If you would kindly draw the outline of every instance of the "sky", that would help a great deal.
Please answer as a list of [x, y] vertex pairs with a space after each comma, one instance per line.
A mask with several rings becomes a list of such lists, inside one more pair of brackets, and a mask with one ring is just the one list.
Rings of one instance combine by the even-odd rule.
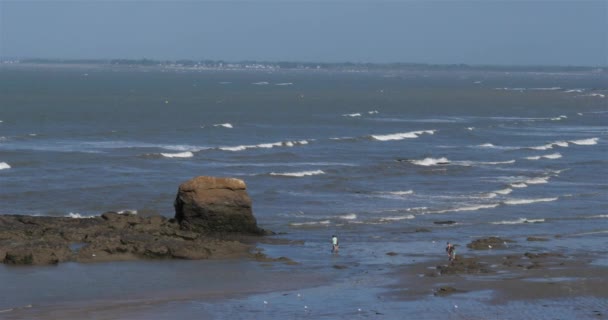
[[608, 66], [608, 0], [468, 0], [238, 0], [170, 0], [77, 0], [67, 1], [45, 0], [0, 0], [0, 58], [103, 59], [206, 59], [232, 61], [252, 60], [270, 61], [385, 63], [395, 62], [443, 64], [499, 65], [549, 65]]

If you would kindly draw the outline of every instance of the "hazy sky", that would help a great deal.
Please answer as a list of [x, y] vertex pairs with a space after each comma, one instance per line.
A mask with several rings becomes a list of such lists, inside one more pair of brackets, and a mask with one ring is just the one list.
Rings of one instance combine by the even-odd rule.
[[327, 0], [163, 1], [83, 0], [65, 1], [43, 0], [0, 0], [0, 56], [24, 58], [112, 58], [201, 59], [332, 62], [393, 62], [540, 65], [608, 65], [608, 0], [532, 1], [513, 0], [447, 1]]

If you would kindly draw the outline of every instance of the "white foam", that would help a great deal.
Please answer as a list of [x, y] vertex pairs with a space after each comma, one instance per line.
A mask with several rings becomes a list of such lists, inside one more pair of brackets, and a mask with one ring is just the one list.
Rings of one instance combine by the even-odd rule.
[[566, 93], [580, 93], [584, 92], [585, 89], [569, 89], [564, 91]]
[[12, 168], [11, 167], [8, 163], [4, 162], [0, 162], [0, 170], [8, 169]]
[[324, 220], [322, 221], [305, 222], [297, 223], [290, 223], [291, 226], [307, 226], [322, 225], [326, 225], [330, 224], [330, 221], [328, 220]]
[[600, 138], [588, 138], [590, 139], [586, 139], [569, 141], [570, 143], [578, 145], [596, 145], [599, 139]]
[[489, 148], [494, 148], [495, 146], [491, 143], [483, 143], [485, 144], [478, 145], [478, 147]]
[[138, 211], [136, 210], [128, 209], [124, 209], [126, 210], [121, 210], [117, 212], [119, 214], [134, 215], [138, 214]]
[[531, 157], [527, 157], [524, 159], [531, 160], [537, 160], [541, 159], [541, 156], [529, 156]]
[[373, 139], [381, 141], [402, 140], [407, 138], [411, 139], [412, 138], [418, 138], [420, 135], [425, 134], [430, 134], [430, 135], [434, 134], [436, 130], [424, 130], [422, 131], [416, 131], [401, 133], [390, 134], [384, 135], [370, 135]]
[[289, 86], [294, 84], [290, 82], [286, 82], [284, 83], [277, 83], [274, 85], [279, 86]]
[[590, 216], [587, 218], [608, 218], [608, 214], [603, 214], [605, 215], [598, 215]]
[[219, 147], [218, 150], [229, 151], [242, 151], [247, 149], [251, 149], [260, 148], [268, 149], [276, 147], [293, 147], [299, 145], [305, 145], [310, 142], [306, 140], [301, 140], [299, 141], [288, 141], [269, 143], [263, 143], [255, 145], [243, 145], [232, 147]]
[[483, 209], [488, 209], [495, 208], [499, 206], [498, 202], [497, 204], [485, 204], [469, 206], [462, 207], [443, 210], [433, 212], [436, 213], [443, 213], [452, 212], [471, 211], [475, 211]]
[[506, 200], [505, 199], [504, 204], [510, 205], [514, 205], [529, 204], [541, 202], [550, 202], [558, 200], [558, 196], [553, 198], [547, 198], [527, 199], [516, 199]]
[[164, 157], [171, 158], [189, 158], [194, 156], [194, 154], [192, 152], [188, 151], [187, 152], [175, 153], [162, 153], [160, 154]]
[[262, 81], [253, 83], [251, 84], [255, 85], [267, 85], [270, 83], [265, 81]]
[[320, 175], [325, 174], [325, 172], [321, 170], [315, 170], [313, 171], [291, 172], [279, 173], [271, 172], [270, 175], [277, 176], [297, 177]]
[[604, 98], [607, 96], [604, 94], [596, 93], [592, 93], [587, 95], [588, 96], [595, 97]]
[[230, 84], [233, 82], [223, 81], [218, 83], [224, 85]]
[[560, 116], [552, 118], [550, 119], [554, 121], [559, 121], [565, 119], [569, 118], [568, 117], [564, 115], [560, 115]]
[[349, 220], [353, 220], [357, 219], [357, 215], [355, 214], [349, 214], [345, 215], [339, 216], [340, 219]]
[[491, 224], [502, 224], [509, 225], [516, 224], [535, 223], [545, 222], [545, 219], [532, 219], [520, 218], [516, 220], [508, 220], [495, 222], [491, 222]]
[[504, 189], [499, 190], [493, 192], [497, 194], [506, 195], [512, 193], [513, 189], [509, 188], [506, 188]]
[[489, 199], [497, 197], [497, 194], [492, 192], [488, 193], [485, 193], [480, 195], [479, 198]]
[[562, 90], [562, 88], [560, 87], [541, 87], [537, 88], [529, 88], [529, 90], [542, 91], [553, 91]]
[[505, 161], [489, 162], [471, 162], [471, 164], [475, 164], [490, 165], [510, 164], [512, 164], [516, 162], [515, 160], [507, 160], [509, 161]]
[[532, 184], [543, 184], [548, 183], [549, 177], [536, 177], [538, 178], [533, 178], [525, 181], [525, 183], [529, 185]]
[[553, 143], [549, 143], [551, 144], [547, 144], [542, 146], [530, 147], [530, 149], [537, 150], [545, 150], [552, 149], [553, 147]]
[[545, 145], [533, 147], [529, 147], [529, 149], [538, 150], [546, 150], [551, 149], [556, 146], [563, 147], [568, 147], [569, 145], [567, 141], [557, 141]]
[[550, 159], [558, 159], [562, 157], [563, 156], [559, 153], [553, 153], [555, 154], [551, 154], [542, 156], [543, 158]]
[[371, 110], [373, 111], [368, 111], [368, 114], [377, 114], [380, 112], [376, 110]]
[[426, 158], [422, 160], [412, 160], [411, 163], [422, 166], [432, 166], [440, 164], [445, 164], [450, 163], [448, 159], [444, 157], [440, 158]]
[[379, 219], [381, 222], [392, 221], [396, 221], [414, 219], [415, 217], [416, 216], [409, 214], [411, 215], [401, 216], [397, 216], [383, 217]]
[[256, 147], [254, 146], [238, 146], [234, 147], [222, 147], [218, 148], [221, 150], [228, 151], [238, 151], [247, 150], [245, 149]]
[[352, 113], [350, 114], [344, 114], [341, 116], [348, 117], [360, 117], [362, 116], [361, 113]]
[[413, 190], [408, 190], [406, 191], [399, 191], [387, 192], [388, 194], [400, 196], [406, 195], [410, 195], [414, 193]]
[[513, 188], [526, 188], [527, 186], [527, 184], [523, 183], [513, 183], [509, 185]]
[[84, 216], [78, 213], [71, 213], [71, 212], [64, 217], [68, 217], [76, 219], [82, 219], [95, 218], [95, 216]]
[[212, 126], [217, 127], [232, 128], [233, 128], [233, 125], [229, 123], [224, 123], [220, 124], [215, 124]]

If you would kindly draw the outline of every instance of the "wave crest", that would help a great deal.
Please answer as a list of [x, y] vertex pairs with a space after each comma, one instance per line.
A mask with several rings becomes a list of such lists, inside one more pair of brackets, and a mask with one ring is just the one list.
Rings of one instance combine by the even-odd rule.
[[187, 152], [175, 153], [161, 153], [162, 156], [168, 158], [189, 158], [194, 156], [194, 154], [192, 152], [188, 151]]
[[423, 134], [427, 134], [432, 135], [434, 134], [436, 130], [423, 130], [421, 131], [415, 131], [402, 133], [398, 133], [383, 135], [371, 135], [371, 138], [376, 140], [383, 141], [399, 140], [417, 138], [421, 135]]
[[297, 177], [299, 177], [319, 175], [325, 174], [325, 172], [321, 170], [315, 170], [313, 171], [291, 172], [279, 173], [271, 172], [270, 175], [275, 176]]

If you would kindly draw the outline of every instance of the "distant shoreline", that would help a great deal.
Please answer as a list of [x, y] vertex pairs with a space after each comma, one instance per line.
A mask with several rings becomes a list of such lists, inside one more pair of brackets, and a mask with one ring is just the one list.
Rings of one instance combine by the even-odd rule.
[[245, 61], [233, 62], [218, 60], [162, 60], [140, 59], [70, 59], [66, 60], [58, 59], [4, 59], [0, 61], [0, 66], [24, 66], [73, 67], [108, 67], [153, 68], [157, 67], [165, 69], [190, 70], [212, 70], [217, 71], [224, 70], [277, 71], [281, 70], [342, 71], [358, 72], [373, 71], [483, 71], [506, 72], [579, 72], [608, 73], [608, 66], [558, 66], [484, 65], [450, 64], [397, 63], [356, 63], [346, 62], [342, 63], [290, 62]]

